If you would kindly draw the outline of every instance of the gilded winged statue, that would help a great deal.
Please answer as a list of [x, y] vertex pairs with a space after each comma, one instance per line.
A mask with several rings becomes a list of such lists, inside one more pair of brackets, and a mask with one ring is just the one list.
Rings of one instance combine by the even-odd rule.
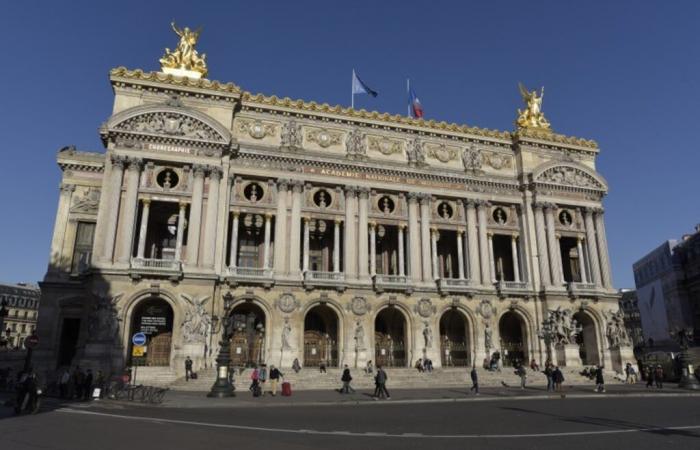
[[550, 129], [550, 124], [544, 116], [541, 110], [544, 92], [544, 88], [542, 86], [539, 97], [536, 90], [529, 91], [524, 87], [522, 83], [518, 83], [520, 92], [523, 100], [527, 107], [526, 109], [522, 110], [518, 109], [518, 118], [516, 122], [518, 128], [536, 128], [548, 130]]
[[206, 54], [199, 55], [195, 48], [197, 42], [202, 28], [193, 31], [186, 27], [180, 29], [176, 27], [175, 22], [171, 22], [171, 27], [175, 33], [179, 36], [180, 40], [176, 49], [171, 52], [169, 48], [165, 48], [165, 54], [160, 60], [162, 68], [178, 69], [197, 72], [201, 74], [202, 77], [206, 76], [208, 71], [206, 63]]

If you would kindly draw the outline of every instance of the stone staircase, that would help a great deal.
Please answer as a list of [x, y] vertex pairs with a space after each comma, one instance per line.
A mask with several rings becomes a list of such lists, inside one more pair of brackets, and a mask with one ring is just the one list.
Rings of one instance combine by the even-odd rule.
[[174, 370], [168, 367], [137, 367], [132, 370], [132, 376], [134, 379], [135, 384], [141, 384], [150, 386], [165, 387], [178, 380], [178, 377]]
[[[471, 386], [468, 368], [439, 368], [430, 373], [419, 373], [416, 369], [400, 368], [385, 369], [388, 376], [388, 388], [393, 389], [421, 389]], [[329, 368], [327, 373], [319, 373], [318, 368], [306, 368], [297, 373], [290, 369], [283, 370], [284, 380], [290, 382], [294, 390], [322, 390], [337, 389], [342, 385], [340, 378], [343, 370], [336, 368]], [[186, 381], [181, 377], [167, 386], [172, 390], [207, 392], [215, 381], [216, 373], [214, 368], [198, 371], [198, 379]], [[485, 370], [479, 370], [479, 386], [502, 386], [503, 382], [511, 386], [519, 386], [520, 380], [512, 368], [504, 368], [502, 372], [489, 372]], [[358, 369], [351, 369], [353, 389], [374, 389], [374, 377], [366, 374]], [[566, 385], [592, 385], [592, 381], [579, 375], [580, 368], [563, 369]], [[252, 369], [245, 369], [242, 374], [236, 374], [235, 383], [236, 391], [246, 391], [250, 384], [250, 376]], [[545, 376], [540, 372], [534, 372], [528, 369], [528, 384], [546, 386]], [[606, 382], [615, 382], [610, 376], [606, 376]]]

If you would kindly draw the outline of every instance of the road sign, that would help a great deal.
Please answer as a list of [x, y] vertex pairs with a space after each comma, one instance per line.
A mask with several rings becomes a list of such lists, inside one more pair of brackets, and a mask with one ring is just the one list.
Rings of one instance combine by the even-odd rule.
[[39, 343], [39, 339], [37, 335], [31, 335], [26, 338], [24, 342], [24, 346], [28, 349], [33, 349], [37, 347]]
[[132, 347], [132, 356], [137, 357], [143, 357], [145, 353], [146, 349], [146, 347], [142, 346], [136, 346], [136, 345]]
[[143, 346], [146, 342], [147, 339], [145, 334], [141, 332], [137, 332], [139, 333], [135, 333], [132, 337], [132, 343], [136, 346]]

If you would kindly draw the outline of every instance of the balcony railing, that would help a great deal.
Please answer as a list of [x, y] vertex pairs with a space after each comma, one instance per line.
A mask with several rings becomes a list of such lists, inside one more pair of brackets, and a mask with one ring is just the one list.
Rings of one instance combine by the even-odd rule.
[[499, 296], [503, 297], [507, 294], [522, 294], [527, 292], [531, 288], [527, 282], [519, 281], [510, 281], [500, 280], [495, 283], [495, 286]]
[[567, 289], [570, 296], [574, 297], [582, 293], [587, 292], [596, 291], [597, 287], [594, 283], [572, 282], [566, 282]]
[[181, 272], [182, 267], [180, 260], [164, 259], [133, 258], [131, 261], [131, 269], [154, 271], [171, 272]]
[[315, 280], [320, 281], [344, 281], [345, 277], [344, 273], [340, 272], [313, 271], [312, 271], [306, 271], [304, 274], [304, 280], [309, 281]]
[[270, 268], [241, 267], [240, 267], [229, 267], [229, 274], [232, 276], [237, 278], [269, 280], [273, 277], [273, 270]]
[[473, 287], [471, 280], [462, 278], [441, 278], [437, 280], [438, 289], [444, 293], [458, 293], [471, 291]]
[[404, 275], [374, 274], [373, 278], [374, 286], [376, 290], [380, 292], [384, 290], [403, 290], [407, 291], [411, 289], [412, 283], [411, 277]]

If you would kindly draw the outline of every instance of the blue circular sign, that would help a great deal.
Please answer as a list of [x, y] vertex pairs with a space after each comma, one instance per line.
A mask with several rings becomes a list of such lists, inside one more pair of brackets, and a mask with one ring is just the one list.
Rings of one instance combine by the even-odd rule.
[[147, 339], [145, 334], [141, 332], [137, 332], [139, 333], [135, 333], [132, 337], [132, 343], [137, 346], [142, 346], [146, 344]]

